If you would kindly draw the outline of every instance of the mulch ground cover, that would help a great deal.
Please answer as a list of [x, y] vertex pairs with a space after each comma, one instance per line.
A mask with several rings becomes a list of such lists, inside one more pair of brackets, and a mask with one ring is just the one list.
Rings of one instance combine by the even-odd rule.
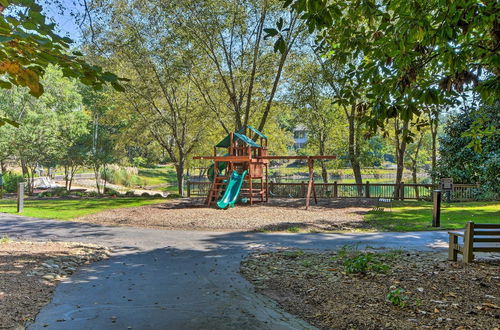
[[273, 198], [267, 203], [257, 204], [252, 206], [242, 205], [224, 210], [203, 205], [204, 199], [181, 199], [167, 201], [163, 203], [137, 207], [110, 210], [84, 216], [76, 219], [77, 221], [88, 222], [105, 225], [117, 225], [174, 230], [237, 230], [260, 231], [293, 231], [317, 232], [347, 230], [364, 230], [370, 227], [363, 219], [363, 215], [373, 208], [374, 201], [367, 199], [357, 199], [319, 200], [317, 205], [312, 202], [310, 210], [305, 210], [305, 199], [285, 199]]
[[447, 254], [435, 252], [380, 251], [374, 250], [359, 251], [351, 248], [345, 248], [337, 252], [319, 253], [290, 250], [256, 254], [241, 263], [241, 273], [255, 285], [257, 291], [274, 299], [287, 311], [298, 316], [321, 329], [409, 329], [413, 328], [436, 329], [500, 329], [500, 258], [490, 255], [471, 264], [447, 261]]
[[41, 308], [50, 301], [54, 289], [57, 284], [75, 272], [79, 266], [103, 259], [109, 255], [106, 248], [88, 244], [53, 242], [40, 243], [30, 242], [14, 242], [2, 237], [0, 244], [0, 329], [23, 329], [26, 322], [32, 321]]

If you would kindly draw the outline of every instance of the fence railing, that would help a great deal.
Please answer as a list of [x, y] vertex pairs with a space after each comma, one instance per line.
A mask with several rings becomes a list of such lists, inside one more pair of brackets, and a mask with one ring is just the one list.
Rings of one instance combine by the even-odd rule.
[[[432, 197], [432, 191], [438, 188], [438, 185], [428, 184], [410, 184], [406, 183], [396, 184], [374, 183], [367, 182], [359, 185], [354, 183], [349, 184], [343, 183], [337, 183], [336, 181], [332, 183], [315, 183], [314, 186], [317, 198], [387, 198], [405, 200], [430, 200]], [[289, 183], [287, 182], [281, 183], [269, 182], [270, 197], [289, 198], [305, 198], [307, 193], [307, 181]], [[479, 186], [475, 184], [455, 184], [453, 189], [450, 193], [450, 200], [455, 201], [461, 201], [474, 200], [478, 193]], [[204, 196], [206, 197], [211, 187], [211, 182], [205, 181], [187, 181], [187, 197]], [[446, 192], [443, 198], [447, 198]]]

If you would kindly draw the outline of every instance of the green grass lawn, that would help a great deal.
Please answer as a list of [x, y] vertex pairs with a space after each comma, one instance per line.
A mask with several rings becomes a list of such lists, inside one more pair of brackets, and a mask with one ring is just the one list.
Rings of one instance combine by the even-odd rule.
[[144, 168], [139, 168], [138, 176], [149, 186], [154, 185], [166, 184], [176, 185], [177, 181], [175, 169], [171, 166], [164, 166], [166, 167]]
[[[165, 202], [165, 199], [157, 198], [155, 199], [134, 197], [136, 198], [93, 198], [87, 199], [61, 200], [25, 200], [24, 211], [22, 215], [33, 217], [66, 220], [70, 220], [78, 217], [106, 210], [120, 208], [132, 207]], [[17, 213], [16, 200], [0, 200], [0, 212], [7, 213]]]
[[462, 229], [467, 221], [472, 221], [480, 223], [500, 223], [500, 202], [475, 202], [453, 203], [442, 203], [441, 216], [441, 228], [434, 228], [431, 226], [432, 222], [432, 202], [404, 201], [406, 202], [394, 202], [392, 213], [387, 207], [385, 211], [371, 211], [364, 217], [366, 221], [377, 230], [386, 231], [414, 231], [444, 229]]

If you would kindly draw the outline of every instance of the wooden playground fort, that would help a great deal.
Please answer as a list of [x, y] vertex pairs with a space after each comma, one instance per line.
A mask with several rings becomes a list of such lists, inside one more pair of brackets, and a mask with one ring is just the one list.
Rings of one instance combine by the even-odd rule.
[[[270, 160], [287, 159], [307, 160], [309, 172], [306, 200], [306, 210], [310, 205], [310, 198], [312, 193], [317, 204], [314, 186], [314, 159], [335, 159], [335, 156], [272, 156], [268, 154], [268, 138], [258, 130], [248, 125], [235, 132], [231, 133], [214, 146], [214, 156], [198, 156], [193, 159], [214, 161], [207, 172], [212, 184], [205, 202], [209, 206], [216, 205], [220, 208], [233, 207], [236, 202], [240, 201], [253, 205], [254, 203], [265, 202], [269, 201], [269, 178], [268, 173]], [[226, 153], [222, 155], [221, 149], [225, 149]], [[253, 139], [248, 136], [253, 135]]]

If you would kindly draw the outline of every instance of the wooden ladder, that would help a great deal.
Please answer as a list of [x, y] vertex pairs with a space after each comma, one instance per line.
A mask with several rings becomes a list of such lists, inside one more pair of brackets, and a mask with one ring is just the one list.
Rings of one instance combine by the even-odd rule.
[[227, 184], [228, 183], [223, 181], [228, 179], [228, 177], [226, 176], [216, 176], [213, 181], [212, 186], [206, 200], [206, 205], [210, 206], [216, 202], [218, 198], [223, 186]]

